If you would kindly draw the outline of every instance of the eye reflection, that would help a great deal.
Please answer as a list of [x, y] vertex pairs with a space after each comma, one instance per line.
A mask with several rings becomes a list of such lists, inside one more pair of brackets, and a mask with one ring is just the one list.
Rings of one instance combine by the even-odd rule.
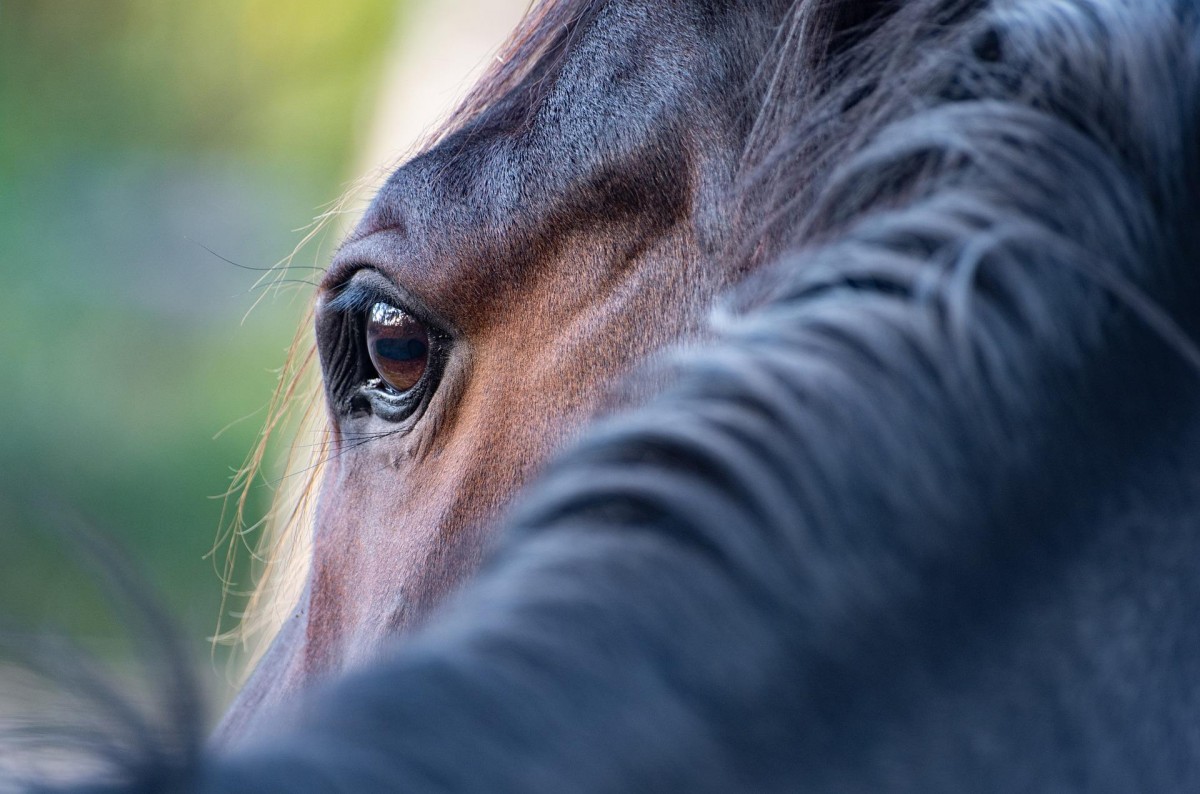
[[371, 360], [381, 379], [399, 393], [408, 391], [419, 382], [428, 365], [429, 357], [429, 337], [427, 328], [423, 323], [397, 307], [381, 302], [373, 305], [368, 314], [366, 328], [366, 341]]

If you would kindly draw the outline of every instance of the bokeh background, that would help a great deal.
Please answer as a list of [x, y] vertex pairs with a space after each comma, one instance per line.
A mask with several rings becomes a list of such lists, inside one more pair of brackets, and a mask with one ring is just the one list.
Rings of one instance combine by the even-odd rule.
[[[0, 0], [0, 526], [0, 608], [7, 623], [39, 630], [58, 626], [118, 660], [130, 647], [118, 640], [120, 618], [93, 571], [76, 561], [69, 534], [77, 518], [115, 538], [163, 597], [196, 658], [210, 667], [217, 697], [227, 696], [226, 651], [210, 642], [221, 606], [220, 556], [208, 557], [219, 532], [224, 494], [261, 428], [278, 372], [321, 267], [368, 192], [347, 204], [349, 213], [296, 253], [284, 288], [266, 293], [256, 285], [263, 271], [290, 257], [314, 219], [363, 177], [368, 188], [446, 110], [525, 6], [518, 0], [156, 0]], [[268, 464], [249, 495], [250, 522], [268, 508], [279, 464]], [[237, 613], [236, 597], [224, 609]]]

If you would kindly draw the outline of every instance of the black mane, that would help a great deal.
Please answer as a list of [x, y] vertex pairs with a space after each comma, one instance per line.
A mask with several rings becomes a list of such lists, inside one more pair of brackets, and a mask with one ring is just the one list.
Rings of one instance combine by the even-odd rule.
[[1200, 476], [1196, 328], [1200, 314], [1200, 19], [1193, 2], [1089, 0], [798, 2], [759, 73], [764, 98], [729, 210], [730, 256], [775, 263], [714, 320], [715, 344], [677, 357], [675, 385], [645, 407], [596, 428], [526, 493], [486, 571], [440, 618], [384, 661], [330, 686], [295, 727], [233, 756], [210, 757], [178, 772], [195, 791], [547, 791], [1174, 790], [1200, 783], [1200, 635], [1191, 624], [1200, 601]]

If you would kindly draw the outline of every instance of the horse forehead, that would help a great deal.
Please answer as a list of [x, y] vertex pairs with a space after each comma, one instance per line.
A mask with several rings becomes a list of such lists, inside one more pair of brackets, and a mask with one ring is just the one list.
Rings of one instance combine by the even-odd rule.
[[594, 14], [579, 24], [562, 52], [548, 55], [549, 65], [506, 94], [496, 98], [463, 127], [392, 174], [374, 200], [354, 236], [359, 238], [389, 225], [403, 224], [415, 235], [428, 223], [444, 230], [456, 222], [476, 229], [481, 222], [501, 229], [511, 225], [513, 216], [536, 213], [547, 201], [595, 187], [622, 170], [642, 172], [644, 164], [655, 159], [669, 171], [680, 164], [661, 163], [664, 155], [682, 156], [722, 102], [705, 100], [708, 94], [729, 92], [730, 86], [712, 78], [724, 65], [716, 47], [705, 46], [706, 40], [723, 35], [719, 27], [703, 23], [695, 7], [707, 7], [705, 3], [623, 1], [598, 4]]

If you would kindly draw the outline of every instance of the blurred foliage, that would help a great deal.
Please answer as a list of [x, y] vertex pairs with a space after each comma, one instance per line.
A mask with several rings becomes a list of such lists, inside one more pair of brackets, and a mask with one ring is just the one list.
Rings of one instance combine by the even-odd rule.
[[209, 0], [199, 3], [170, 0], [75, 0], [55, 3], [15, 0], [0, 7], [0, 53], [4, 122], [0, 130], [0, 151], [29, 167], [42, 167], [64, 156], [146, 149], [188, 157], [198, 151], [220, 150], [254, 158], [259, 165], [278, 166], [327, 183], [342, 177], [352, 132], [361, 118], [361, 97], [373, 78], [397, 8], [396, 0]]
[[[242, 321], [259, 294], [252, 288], [260, 273], [234, 267], [206, 249], [251, 268], [271, 267], [290, 253], [312, 217], [342, 192], [366, 126], [385, 47], [403, 8], [394, 0], [71, 0], [0, 0], [0, 385], [0, 423], [5, 431], [0, 453], [0, 591], [6, 618], [61, 625], [77, 633], [102, 637], [114, 628], [113, 616], [84, 569], [67, 564], [69, 537], [56, 530], [63, 507], [116, 537], [165, 594], [200, 656], [216, 623], [221, 586], [212, 561], [204, 559], [217, 534], [222, 494], [257, 434], [286, 347], [307, 299], [303, 283], [294, 300], [268, 300]], [[309, 250], [295, 260], [299, 266], [319, 266], [327, 252]], [[259, 486], [251, 506], [261, 514], [271, 491]], [[314, 271], [297, 269], [290, 277], [310, 281]]]

